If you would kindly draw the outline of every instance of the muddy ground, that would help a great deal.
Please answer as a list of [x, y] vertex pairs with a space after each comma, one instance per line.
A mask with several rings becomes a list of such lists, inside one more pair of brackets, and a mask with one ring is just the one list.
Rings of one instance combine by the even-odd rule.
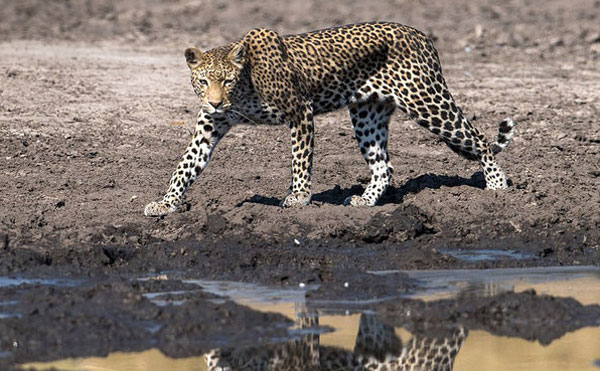
[[[340, 282], [360, 277], [366, 270], [569, 265], [597, 265], [600, 261], [600, 49], [600, 2], [596, 0], [505, 2], [487, 0], [442, 2], [396, 1], [344, 2], [251, 0], [238, 3], [225, 1], [52, 1], [7, 1], [0, 9], [0, 275], [111, 277], [179, 270], [203, 278], [237, 280], [286, 285]], [[498, 157], [513, 185], [504, 192], [485, 191], [479, 165], [462, 159], [399, 112], [391, 125], [390, 151], [395, 171], [394, 185], [378, 207], [351, 208], [341, 205], [345, 197], [359, 193], [368, 181], [368, 170], [359, 153], [345, 110], [317, 117], [313, 204], [303, 208], [282, 210], [277, 205], [286, 192], [290, 173], [289, 131], [283, 126], [237, 126], [221, 141], [207, 169], [188, 192], [186, 211], [158, 219], [143, 217], [144, 205], [163, 196], [170, 176], [191, 135], [198, 102], [191, 88], [182, 50], [191, 45], [206, 49], [235, 40], [252, 27], [271, 27], [284, 34], [373, 19], [401, 22], [423, 30], [436, 41], [450, 90], [471, 121], [493, 137], [499, 121], [511, 116], [519, 125], [511, 145]], [[454, 258], [451, 252], [474, 249], [515, 250], [522, 258], [470, 262]]]

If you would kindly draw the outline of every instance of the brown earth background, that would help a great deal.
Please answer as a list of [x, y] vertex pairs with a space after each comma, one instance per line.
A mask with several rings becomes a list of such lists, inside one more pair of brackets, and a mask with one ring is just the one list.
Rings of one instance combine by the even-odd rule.
[[[111, 271], [156, 271], [187, 268], [205, 276], [264, 281], [296, 282], [301, 279], [328, 281], [339, 271], [401, 268], [405, 269], [531, 265], [599, 264], [600, 250], [600, 0], [499, 1], [483, 0], [423, 1], [195, 1], [79, 1], [3, 0], [0, 9], [0, 272]], [[340, 205], [345, 197], [359, 192], [368, 181], [368, 170], [358, 150], [345, 110], [317, 117], [313, 203], [308, 207], [284, 210], [276, 206], [287, 190], [290, 172], [289, 132], [285, 126], [237, 126], [221, 141], [206, 171], [187, 193], [188, 210], [158, 219], [143, 217], [144, 205], [163, 196], [171, 173], [190, 138], [199, 105], [190, 84], [182, 50], [193, 44], [205, 50], [237, 39], [253, 27], [269, 27], [286, 34], [369, 20], [388, 20], [414, 26], [435, 39], [449, 87], [460, 106], [474, 124], [493, 137], [500, 119], [511, 116], [518, 123], [514, 140], [498, 159], [513, 184], [506, 192], [485, 191], [478, 164], [462, 159], [401, 113], [395, 114], [391, 128], [390, 151], [395, 171], [394, 185], [379, 207], [351, 208]], [[485, 248], [517, 251], [526, 259], [471, 263], [456, 260], [447, 252]]]

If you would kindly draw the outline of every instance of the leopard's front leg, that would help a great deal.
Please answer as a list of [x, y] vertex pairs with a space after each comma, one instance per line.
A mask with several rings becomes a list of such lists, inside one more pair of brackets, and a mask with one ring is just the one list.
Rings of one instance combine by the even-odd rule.
[[145, 208], [144, 213], [147, 216], [161, 216], [175, 211], [182, 201], [184, 193], [208, 164], [212, 152], [220, 139], [226, 134], [230, 127], [228, 120], [225, 116], [216, 114], [210, 114], [200, 111], [198, 115], [194, 136], [187, 148], [171, 177], [168, 190], [161, 201], [148, 203]]
[[307, 205], [310, 201], [312, 196], [311, 185], [312, 163], [314, 143], [314, 132], [312, 103], [304, 103], [301, 107], [290, 124], [291, 132], [292, 160], [292, 179], [288, 193], [281, 203], [281, 207], [287, 207]]

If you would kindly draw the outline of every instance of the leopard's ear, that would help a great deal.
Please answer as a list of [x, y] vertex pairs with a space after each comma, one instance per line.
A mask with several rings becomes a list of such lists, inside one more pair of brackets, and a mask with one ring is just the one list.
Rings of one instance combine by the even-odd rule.
[[192, 69], [198, 66], [202, 57], [202, 53], [199, 49], [192, 47], [186, 49], [184, 53], [188, 67]]
[[246, 61], [246, 44], [242, 41], [241, 41], [234, 44], [228, 55], [228, 58], [231, 62], [233, 64], [240, 69], [243, 68]]

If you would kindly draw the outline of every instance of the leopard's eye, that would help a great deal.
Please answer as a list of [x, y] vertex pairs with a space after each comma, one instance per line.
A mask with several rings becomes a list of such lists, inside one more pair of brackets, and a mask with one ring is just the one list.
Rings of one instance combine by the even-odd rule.
[[227, 79], [223, 81], [223, 85], [226, 86], [230, 86], [233, 82], [233, 80], [231, 79]]
[[198, 81], [200, 85], [206, 86], [208, 85], [208, 81], [204, 79], [202, 79], [198, 80]]

